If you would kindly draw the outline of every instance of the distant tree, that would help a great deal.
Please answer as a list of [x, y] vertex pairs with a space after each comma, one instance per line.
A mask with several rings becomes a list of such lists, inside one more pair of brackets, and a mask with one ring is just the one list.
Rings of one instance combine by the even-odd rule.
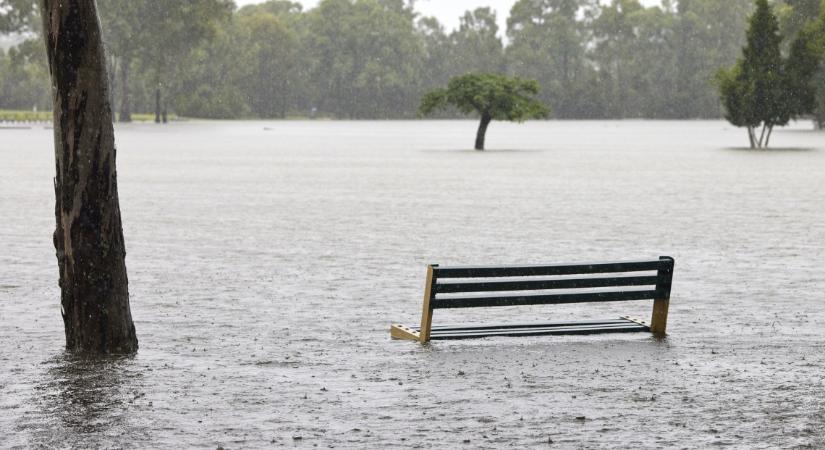
[[720, 117], [721, 113], [718, 94], [712, 88], [712, 83], [719, 68], [735, 62], [744, 44], [745, 26], [747, 19], [753, 10], [753, 0], [679, 0], [677, 4], [675, 30], [673, 38], [673, 49], [677, 76], [671, 99], [671, 103], [675, 109], [675, 117], [682, 118]]
[[314, 85], [313, 96], [318, 109], [340, 118], [368, 118], [402, 116], [413, 112], [421, 92], [419, 86], [425, 53], [415, 27], [415, 12], [404, 0], [323, 0], [307, 14], [307, 47], [312, 59], [311, 81]]
[[423, 44], [425, 69], [421, 72], [422, 86], [426, 89], [431, 89], [446, 84], [449, 80], [451, 71], [455, 70], [453, 66], [454, 62], [450, 55], [453, 51], [450, 38], [445, 31], [444, 26], [434, 17], [423, 17], [416, 22], [417, 33]]
[[18, 33], [35, 32], [39, 31], [40, 25], [38, 14], [37, 0], [0, 0], [0, 34], [7, 33]]
[[145, 16], [145, 9], [151, 6], [142, 0], [102, 0], [98, 8], [102, 28], [104, 43], [106, 47], [108, 59], [113, 65], [110, 69], [110, 77], [116, 77], [116, 84], [119, 89], [119, 113], [116, 118], [122, 122], [131, 122], [131, 107], [130, 88], [131, 84], [130, 75], [135, 60], [149, 30], [151, 24], [138, 18]]
[[109, 56], [120, 65], [120, 77], [118, 81], [121, 93], [120, 102], [121, 117], [127, 121], [131, 115], [130, 98], [131, 75], [136, 61], [140, 63], [141, 74], [148, 79], [154, 89], [156, 122], [166, 121], [166, 108], [165, 93], [175, 84], [181, 61], [185, 60], [202, 42], [214, 37], [219, 22], [229, 19], [234, 7], [233, 0], [196, 0], [174, 1], [138, 0], [102, 0], [100, 14]]
[[244, 50], [250, 54], [250, 66], [246, 68], [250, 72], [248, 91], [249, 104], [253, 112], [260, 117], [275, 117], [286, 118], [290, 103], [291, 84], [298, 82], [299, 61], [298, 55], [298, 41], [295, 32], [287, 27], [279, 17], [271, 13], [258, 13], [240, 17], [240, 25], [247, 33], [247, 44]]
[[816, 94], [817, 100], [817, 108], [814, 115], [815, 124], [819, 130], [825, 128], [825, 7], [823, 7], [818, 20], [810, 25], [814, 40], [811, 45], [814, 51], [818, 56], [820, 60], [819, 68], [814, 77], [814, 85], [819, 87]]
[[780, 22], [780, 29], [782, 34], [786, 39], [788, 44], [813, 21], [819, 16], [822, 2], [821, 0], [783, 0], [783, 2], [778, 2], [774, 7], [778, 18]]
[[529, 119], [546, 118], [549, 112], [548, 108], [534, 98], [540, 89], [538, 83], [533, 80], [525, 80], [492, 74], [468, 74], [451, 78], [446, 89], [437, 89], [426, 94], [422, 100], [419, 111], [421, 115], [428, 115], [437, 110], [453, 106], [464, 114], [479, 114], [480, 122], [475, 143], [475, 150], [484, 150], [486, 132], [491, 120], [503, 120], [519, 122]]
[[54, 135], [57, 173], [54, 182], [56, 198], [56, 230], [53, 237], [60, 272], [61, 301], [67, 348], [71, 351], [105, 354], [128, 354], [137, 351], [138, 345], [130, 310], [125, 252], [117, 185], [114, 134], [103, 45], [95, 0], [40, 0], [43, 30], [53, 89]]
[[554, 114], [561, 118], [587, 117], [591, 111], [588, 104], [592, 102], [592, 83], [595, 73], [586, 60], [587, 34], [587, 22], [578, 19], [594, 8], [594, 0], [519, 0], [514, 4], [507, 22], [508, 26], [507, 33], [510, 43], [506, 49], [509, 73], [526, 78], [538, 80], [542, 87], [541, 100], [554, 106]]
[[785, 92], [785, 103], [789, 116], [794, 119], [813, 114], [817, 108], [817, 87], [814, 80], [820, 65], [820, 59], [815, 47], [816, 37], [814, 29], [810, 26], [799, 32], [791, 44], [789, 56], [785, 62], [784, 72]]
[[732, 67], [719, 72], [718, 77], [721, 99], [724, 106], [726, 119], [734, 125], [747, 128], [751, 148], [762, 148], [768, 146], [773, 128], [787, 124], [791, 117], [791, 110], [787, 102], [787, 85], [784, 73], [785, 64], [780, 52], [781, 39], [777, 17], [773, 14], [767, 0], [756, 0], [756, 10], [750, 18], [747, 33], [747, 43], [743, 50], [743, 57]]
[[639, 90], [635, 84], [637, 80], [636, 71], [640, 66], [646, 66], [634, 60], [636, 47], [637, 16], [644, 11], [643, 5], [637, 0], [612, 0], [609, 4], [602, 7], [593, 23], [593, 31], [596, 42], [594, 53], [595, 60], [600, 68], [600, 81], [606, 97], [604, 106], [610, 117], [621, 118], [640, 116], [633, 106], [633, 100], [639, 96]]
[[7, 53], [0, 63], [0, 109], [15, 109], [30, 110], [34, 108], [41, 110], [51, 110], [51, 94], [45, 50], [41, 39], [28, 39], [9, 49]]
[[249, 76], [253, 56], [247, 45], [247, 33], [240, 26], [237, 20], [232, 20], [220, 27], [213, 38], [206, 41], [181, 62], [186, 69], [181, 71], [176, 84], [176, 95], [172, 98], [177, 113], [190, 117], [196, 117], [216, 119], [235, 119], [249, 117], [251, 113], [249, 94], [247, 88], [252, 81]]
[[491, 73], [504, 74], [505, 70], [504, 49], [502, 41], [498, 34], [499, 30], [495, 11], [488, 7], [482, 7], [465, 13], [460, 19], [459, 28], [450, 35], [452, 47], [451, 64], [453, 76], [464, 73]]

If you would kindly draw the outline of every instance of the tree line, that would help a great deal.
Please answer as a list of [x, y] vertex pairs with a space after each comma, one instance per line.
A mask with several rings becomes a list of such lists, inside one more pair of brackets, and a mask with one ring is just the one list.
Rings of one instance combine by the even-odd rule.
[[[317, 7], [305, 11], [299, 3], [275, 0], [238, 9], [232, 0], [184, 0], [164, 3], [153, 0], [98, 0], [113, 102], [120, 120], [128, 120], [133, 112], [153, 112], [160, 121], [167, 112], [203, 118], [245, 118], [324, 117], [358, 119], [415, 117], [423, 94], [446, 84], [453, 77], [470, 72], [500, 74], [539, 81], [539, 100], [551, 108], [553, 117], [563, 119], [636, 118], [719, 118], [724, 114], [713, 81], [719, 69], [733, 65], [745, 44], [747, 19], [754, 10], [754, 0], [663, 0], [659, 6], [645, 7], [637, 0], [518, 0], [509, 13], [506, 30], [499, 29], [494, 11], [482, 7], [463, 14], [457, 29], [449, 32], [436, 18], [419, 16], [409, 0], [322, 0]], [[30, 38], [0, 54], [0, 109], [50, 109], [48, 74], [34, 0], [0, 0], [0, 32], [21, 34]], [[821, 12], [821, 0], [775, 0], [771, 5], [779, 19], [783, 52], [790, 52], [791, 41]], [[825, 94], [819, 92], [817, 115], [825, 116]], [[825, 81], [825, 71], [819, 66], [816, 76]]]

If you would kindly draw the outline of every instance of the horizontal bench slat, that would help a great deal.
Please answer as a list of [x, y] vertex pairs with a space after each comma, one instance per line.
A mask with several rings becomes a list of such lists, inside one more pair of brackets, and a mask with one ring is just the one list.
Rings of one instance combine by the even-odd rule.
[[657, 276], [620, 275], [600, 278], [587, 278], [543, 280], [495, 281], [474, 282], [470, 281], [441, 281], [436, 284], [436, 293], [490, 292], [499, 291], [539, 290], [558, 289], [593, 288], [619, 286], [632, 286], [657, 285]]
[[476, 329], [470, 328], [466, 329], [432, 330], [432, 333], [443, 334], [470, 334], [486, 332], [491, 333], [497, 333], [509, 331], [518, 332], [536, 330], [565, 330], [573, 328], [586, 329], [604, 329], [628, 327], [644, 327], [638, 324], [631, 323], [627, 321], [607, 324], [594, 324], [588, 325], [573, 323], [562, 326], [541, 326], [519, 327], [508, 326], [499, 328], [486, 328]]
[[[529, 328], [533, 327], [537, 328], [546, 327], [561, 327], [575, 325], [585, 325], [589, 326], [602, 325], [629, 324], [636, 323], [623, 318], [618, 318], [614, 319], [596, 319], [584, 320], [572, 322], [568, 321], [562, 322], [539, 322], [517, 323], [481, 324], [473, 324], [432, 326], [431, 330], [442, 332], [458, 330], [466, 330], [470, 329], [477, 330], [511, 328]], [[416, 331], [420, 331], [420, 327], [409, 327]]]
[[527, 276], [569, 275], [591, 273], [611, 273], [645, 271], [658, 270], [667, 264], [668, 260], [646, 260], [642, 261], [634, 261], [612, 262], [565, 264], [539, 265], [489, 266], [478, 266], [434, 267], [434, 275], [438, 278], [508, 277]]
[[620, 326], [580, 326], [572, 325], [568, 327], [535, 328], [531, 329], [518, 329], [486, 330], [475, 332], [468, 332], [464, 333], [456, 332], [439, 332], [433, 331], [431, 335], [431, 340], [465, 339], [501, 336], [530, 336], [553, 335], [578, 335], [612, 333], [643, 332], [649, 332], [650, 328], [634, 324], [627, 324]]
[[482, 307], [557, 304], [563, 304], [589, 302], [608, 302], [652, 299], [656, 298], [656, 290], [631, 290], [627, 291], [617, 291], [559, 294], [508, 295], [450, 298], [436, 298], [431, 301], [431, 307], [440, 309], [447, 308]]

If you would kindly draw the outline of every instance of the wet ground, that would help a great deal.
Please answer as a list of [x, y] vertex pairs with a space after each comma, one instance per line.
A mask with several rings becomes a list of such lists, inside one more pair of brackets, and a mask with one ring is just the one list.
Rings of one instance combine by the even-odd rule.
[[[825, 134], [807, 131], [808, 123], [776, 132], [773, 151], [743, 151], [746, 134], [721, 122], [558, 122], [491, 125], [487, 153], [470, 151], [475, 129], [473, 122], [185, 122], [162, 127], [144, 123], [117, 128], [119, 173], [133, 313], [142, 348], [134, 358], [88, 361], [64, 355], [55, 257], [50, 235], [54, 227], [52, 131], [37, 127], [0, 133], [0, 447], [115, 448], [250, 447], [423, 448], [639, 448], [728, 446], [734, 448], [823, 448], [825, 440]], [[661, 341], [644, 334], [567, 337], [501, 338], [420, 345], [389, 340], [389, 323], [418, 321], [426, 265], [561, 262], [647, 258], [661, 255], [676, 257], [668, 337]], [[618, 317], [649, 314], [649, 301], [606, 306], [581, 305], [436, 312], [435, 323]]]

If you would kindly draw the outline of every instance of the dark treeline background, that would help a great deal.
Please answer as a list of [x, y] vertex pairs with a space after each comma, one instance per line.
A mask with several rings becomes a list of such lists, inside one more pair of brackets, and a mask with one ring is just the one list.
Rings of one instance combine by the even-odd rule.
[[[660, 6], [645, 7], [636, 0], [519, 0], [510, 11], [506, 30], [499, 30], [494, 13], [488, 7], [465, 12], [457, 30], [448, 33], [435, 18], [418, 16], [409, 0], [322, 0], [316, 8], [304, 11], [299, 3], [277, 0], [238, 9], [231, 0], [98, 0], [110, 67], [113, 100], [121, 119], [128, 120], [132, 112], [173, 112], [182, 116], [212, 118], [270, 118], [317, 116], [360, 119], [414, 117], [423, 92], [445, 84], [450, 77], [468, 72], [500, 73], [539, 80], [542, 98], [556, 118], [721, 118], [720, 102], [712, 79], [720, 68], [734, 64], [744, 43], [746, 19], [753, 9], [753, 0], [664, 0]], [[35, 0], [0, 0], [0, 32], [17, 44], [0, 53], [0, 109], [49, 109], [48, 77]], [[808, 20], [818, 17], [820, 0], [775, 0], [773, 8], [782, 21], [784, 40], [789, 42]]]

